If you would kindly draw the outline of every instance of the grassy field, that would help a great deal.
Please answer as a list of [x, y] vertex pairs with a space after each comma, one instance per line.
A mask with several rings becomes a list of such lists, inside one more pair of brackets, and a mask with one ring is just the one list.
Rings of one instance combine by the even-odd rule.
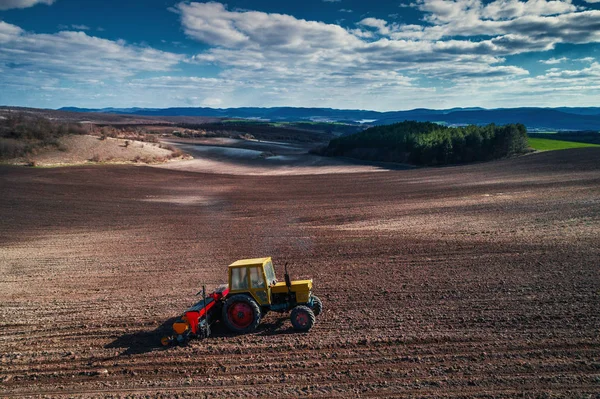
[[556, 140], [551, 139], [535, 138], [529, 138], [528, 141], [530, 147], [536, 150], [541, 151], [558, 150], [575, 148], [594, 147], [600, 147], [600, 145], [594, 144], [576, 142]]

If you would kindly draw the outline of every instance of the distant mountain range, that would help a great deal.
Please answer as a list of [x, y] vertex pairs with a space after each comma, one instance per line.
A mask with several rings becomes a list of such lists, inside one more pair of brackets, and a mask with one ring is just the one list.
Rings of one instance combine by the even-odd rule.
[[394, 123], [408, 120], [437, 122], [452, 125], [474, 124], [479, 125], [494, 123], [498, 124], [521, 123], [533, 130], [600, 130], [600, 107], [521, 108], [486, 109], [482, 108], [456, 108], [441, 110], [426, 109], [422, 108], [404, 111], [381, 112], [364, 110], [345, 110], [326, 108], [305, 108], [285, 107], [263, 108], [248, 107], [219, 109], [213, 108], [114, 108], [93, 109], [72, 107], [63, 107], [61, 111], [107, 113], [146, 116], [198, 116], [228, 118], [238, 118], [293, 122], [302, 121], [321, 121], [359, 123], [365, 123], [377, 125]]

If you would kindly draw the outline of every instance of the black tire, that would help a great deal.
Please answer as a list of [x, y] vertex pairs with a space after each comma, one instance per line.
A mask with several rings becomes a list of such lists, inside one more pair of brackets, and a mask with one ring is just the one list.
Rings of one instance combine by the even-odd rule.
[[312, 295], [313, 304], [311, 308], [315, 316], [319, 316], [322, 313], [323, 307], [322, 301], [316, 296], [314, 295]]
[[[261, 320], [261, 313], [260, 308], [254, 299], [247, 295], [242, 294], [238, 294], [227, 298], [223, 306], [222, 313], [222, 319], [229, 330], [241, 334], [253, 332], [259, 324]], [[230, 309], [237, 304], [243, 304], [247, 306], [241, 306], [252, 313], [247, 313], [241, 318], [245, 321], [251, 317], [249, 324], [237, 322], [230, 317], [233, 310], [230, 313]]]
[[296, 306], [292, 311], [290, 316], [291, 322], [295, 330], [300, 331], [309, 331], [315, 323], [316, 318], [313, 312], [309, 307], [305, 306]]

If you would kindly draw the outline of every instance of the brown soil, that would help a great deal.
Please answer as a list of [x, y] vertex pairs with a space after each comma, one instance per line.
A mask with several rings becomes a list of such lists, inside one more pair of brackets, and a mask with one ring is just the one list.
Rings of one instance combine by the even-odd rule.
[[[0, 397], [38, 396], [59, 397], [300, 397], [470, 397], [493, 398], [536, 397], [595, 397], [600, 389], [600, 150], [594, 148], [535, 154], [522, 158], [468, 166], [368, 173], [291, 176], [241, 176], [193, 173], [144, 167], [118, 166], [47, 169], [0, 167]], [[287, 260], [294, 278], [312, 277], [325, 310], [309, 334], [293, 333], [289, 320], [270, 313], [256, 333], [237, 337], [216, 326], [214, 337], [182, 347], [160, 349], [161, 326], [188, 306], [203, 282], [212, 288], [226, 279], [226, 266], [237, 258], [273, 255], [279, 277]]]

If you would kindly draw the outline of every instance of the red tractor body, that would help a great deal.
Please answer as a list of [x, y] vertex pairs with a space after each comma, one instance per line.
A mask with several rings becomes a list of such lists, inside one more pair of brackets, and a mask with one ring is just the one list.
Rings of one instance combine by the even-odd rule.
[[[190, 328], [193, 334], [198, 334], [200, 325], [200, 321], [206, 318], [211, 321], [217, 319], [220, 315], [220, 307], [222, 298], [226, 297], [229, 292], [229, 289], [225, 287], [206, 296], [206, 300], [202, 300], [197, 303], [185, 311], [184, 310], [184, 315], [189, 322]], [[215, 310], [218, 310], [217, 314], [213, 314]]]
[[173, 335], [167, 336], [161, 339], [162, 344], [166, 346], [176, 342], [179, 343], [184, 343], [193, 337], [199, 337], [204, 338], [210, 336], [210, 325], [216, 320], [220, 318], [224, 298], [229, 294], [229, 288], [225, 285], [218, 288], [212, 293], [206, 295], [198, 302], [191, 307], [184, 311], [183, 315], [173, 323]]

